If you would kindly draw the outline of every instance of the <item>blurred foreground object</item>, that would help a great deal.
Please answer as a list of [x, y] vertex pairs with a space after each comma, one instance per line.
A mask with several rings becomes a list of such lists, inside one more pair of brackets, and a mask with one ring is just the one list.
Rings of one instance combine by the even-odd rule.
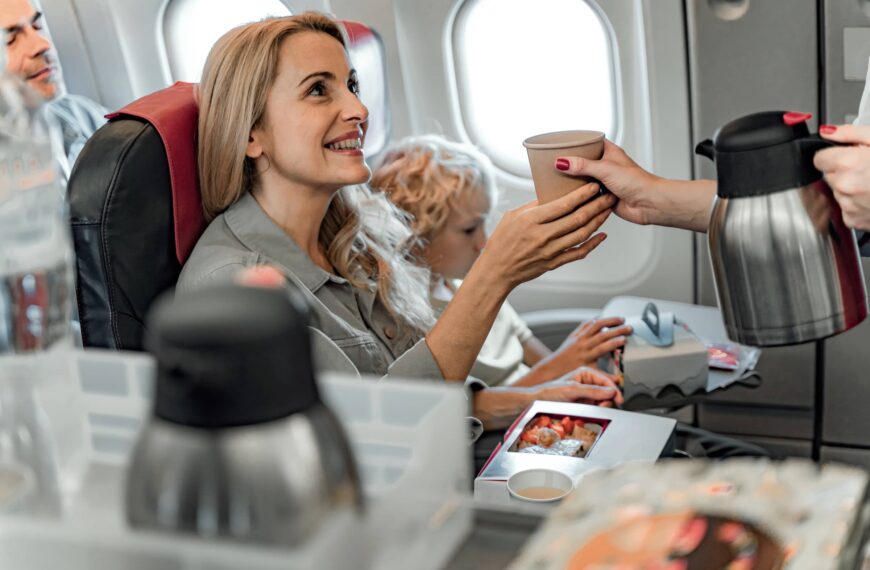
[[837, 465], [820, 466], [805, 460], [790, 460], [780, 463], [763, 460], [734, 459], [720, 462], [674, 460], [653, 465], [633, 464], [590, 474], [577, 484], [577, 490], [562, 503], [528, 545], [511, 569], [575, 569], [591, 567], [610, 568], [682, 568], [689, 570], [716, 568], [771, 569], [787, 568], [820, 570], [854, 567], [866, 523], [867, 473], [860, 469]]

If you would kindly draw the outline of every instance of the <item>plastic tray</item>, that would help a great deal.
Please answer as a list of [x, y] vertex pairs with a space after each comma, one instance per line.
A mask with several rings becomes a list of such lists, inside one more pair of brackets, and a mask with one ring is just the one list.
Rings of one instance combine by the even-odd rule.
[[471, 530], [470, 470], [465, 417], [468, 403], [462, 390], [435, 383], [400, 381], [383, 382], [325, 375], [319, 380], [323, 396], [344, 424], [359, 466], [367, 502], [363, 519], [349, 517], [326, 529], [303, 549], [269, 549], [240, 543], [132, 530], [125, 524], [122, 499], [127, 459], [149, 409], [153, 363], [148, 355], [88, 350], [54, 354], [58, 371], [67, 365], [73, 374], [59, 374], [34, 386], [36, 399], [48, 417], [47, 428], [56, 443], [62, 508], [59, 516], [32, 517], [14, 513], [0, 515], [0, 568], [30, 569], [60, 567], [70, 570], [101, 568], [196, 570], [242, 568], [258, 570], [329, 568], [440, 568], [448, 561]]

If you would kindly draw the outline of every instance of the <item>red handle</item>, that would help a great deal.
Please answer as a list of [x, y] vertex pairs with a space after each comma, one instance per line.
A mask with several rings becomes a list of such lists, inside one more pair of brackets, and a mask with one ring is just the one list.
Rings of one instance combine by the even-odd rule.
[[787, 112], [783, 114], [783, 122], [789, 126], [793, 126], [807, 121], [813, 117], [812, 113], [792, 112]]

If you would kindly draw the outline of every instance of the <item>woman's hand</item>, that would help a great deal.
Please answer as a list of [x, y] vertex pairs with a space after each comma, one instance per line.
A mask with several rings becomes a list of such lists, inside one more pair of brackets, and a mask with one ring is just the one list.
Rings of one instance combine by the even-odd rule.
[[557, 200], [541, 205], [534, 202], [506, 213], [494, 231], [482, 253], [464, 279], [463, 283], [426, 338], [427, 344], [444, 378], [450, 381], [465, 381], [506, 297], [516, 286], [572, 261], [584, 258], [606, 238], [604, 234], [593, 235], [609, 216], [616, 201], [612, 195], [599, 196], [598, 184], [587, 184]]
[[709, 220], [710, 209], [715, 191], [715, 183], [711, 181], [682, 181], [665, 179], [646, 171], [631, 159], [621, 147], [605, 139], [604, 153], [600, 161], [570, 156], [557, 158], [553, 167], [565, 174], [576, 176], [582, 175], [597, 179], [620, 200], [614, 212], [625, 220], [639, 224], [653, 224], [679, 227], [696, 231], [706, 231]]
[[583, 259], [607, 237], [602, 233], [593, 235], [606, 220], [617, 200], [611, 195], [599, 196], [599, 184], [592, 183], [585, 185], [555, 201], [542, 205], [533, 202], [506, 213], [489, 239], [483, 252], [469, 274], [483, 272], [494, 277], [494, 281], [503, 283], [508, 292], [516, 286], [572, 261]]
[[835, 126], [823, 125], [820, 129], [821, 136], [826, 139], [847, 145], [823, 149], [815, 154], [814, 164], [823, 174], [842, 210], [844, 222], [850, 227], [862, 230], [870, 230], [870, 126], [844, 125]]

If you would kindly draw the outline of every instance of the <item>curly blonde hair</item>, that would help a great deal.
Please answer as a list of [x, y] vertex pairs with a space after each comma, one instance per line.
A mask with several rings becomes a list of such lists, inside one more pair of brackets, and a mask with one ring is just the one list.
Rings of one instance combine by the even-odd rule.
[[[276, 78], [280, 51], [283, 41], [290, 36], [302, 32], [325, 33], [346, 47], [346, 41], [337, 22], [319, 13], [307, 12], [300, 15], [268, 19], [237, 27], [221, 37], [211, 50], [204, 67], [199, 91], [200, 107], [198, 131], [198, 167], [204, 211], [208, 221], [223, 212], [258, 184], [257, 175], [251, 159], [246, 156], [249, 133], [263, 121], [268, 94]], [[410, 251], [415, 241], [406, 216], [383, 196], [364, 185], [343, 187], [333, 198], [320, 228], [319, 242], [337, 273], [359, 288], [377, 286], [378, 296], [399, 324], [405, 324], [419, 331], [427, 331], [436, 320], [428, 299], [429, 271], [410, 262]]]
[[391, 146], [386, 152], [373, 174], [370, 186], [387, 194], [392, 202], [412, 216], [411, 226], [414, 232], [423, 242], [430, 240], [443, 229], [449, 216], [471, 192], [483, 192], [489, 200], [490, 209], [494, 209], [498, 196], [492, 162], [473, 146], [450, 141], [439, 135], [424, 135], [408, 137]]

